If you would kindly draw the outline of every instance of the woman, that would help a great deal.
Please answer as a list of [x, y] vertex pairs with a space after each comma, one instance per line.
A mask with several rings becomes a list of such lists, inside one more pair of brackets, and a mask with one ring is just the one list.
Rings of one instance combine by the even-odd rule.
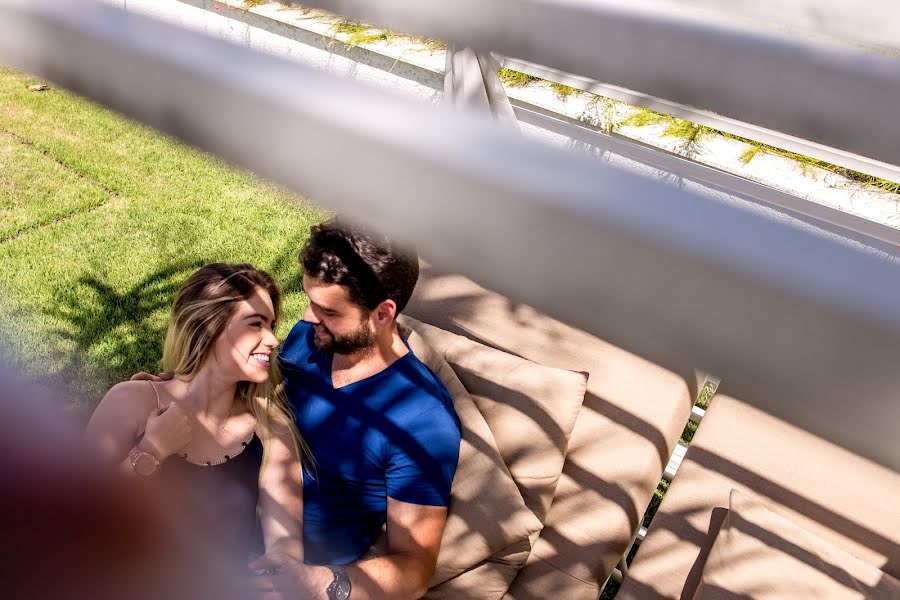
[[302, 560], [301, 523], [301, 457], [307, 455], [282, 392], [280, 375], [271, 355], [279, 343], [273, 332], [280, 312], [281, 293], [271, 276], [246, 264], [215, 263], [200, 268], [182, 285], [173, 304], [163, 352], [163, 369], [174, 374], [168, 381], [127, 381], [112, 387], [96, 409], [87, 427], [87, 438], [103, 457], [135, 476], [147, 478], [173, 498], [179, 516], [212, 537], [213, 545], [239, 563], [261, 553], [282, 553]]

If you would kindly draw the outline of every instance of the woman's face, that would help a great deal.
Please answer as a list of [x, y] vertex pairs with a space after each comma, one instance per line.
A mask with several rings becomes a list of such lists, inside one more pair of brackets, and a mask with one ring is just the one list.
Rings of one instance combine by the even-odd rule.
[[268, 293], [257, 287], [251, 296], [238, 304], [230, 321], [215, 343], [213, 355], [222, 377], [238, 381], [249, 381], [263, 384], [268, 379], [270, 362], [272, 352], [280, 343], [274, 334], [275, 320], [273, 303]]

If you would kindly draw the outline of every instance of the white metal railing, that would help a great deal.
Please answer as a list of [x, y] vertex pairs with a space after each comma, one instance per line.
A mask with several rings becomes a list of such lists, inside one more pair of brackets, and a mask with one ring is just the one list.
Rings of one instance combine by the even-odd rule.
[[[605, 0], [456, 0], [451, 8], [441, 0], [419, 0], [413, 9], [406, 0], [304, 0], [303, 4], [362, 19], [394, 29], [444, 39], [630, 89], [882, 161], [900, 166], [900, 148], [884, 125], [900, 102], [900, 74], [893, 59], [846, 48], [836, 48], [804, 39], [781, 37], [761, 30], [741, 28], [726, 22], [709, 22], [677, 9], [664, 10]], [[900, 31], [899, 11], [885, 9], [877, 17]]]
[[[656, 150], [614, 133], [603, 133], [583, 122], [516, 98], [510, 98], [519, 121], [556, 134], [590, 147], [600, 145], [614, 155], [627, 157], [660, 170], [763, 206], [776, 208], [815, 227], [891, 252], [900, 245], [900, 230], [835, 209], [809, 199], [787, 194], [757, 183], [753, 183], [680, 157]], [[900, 168], [760, 128], [649, 96], [507, 57], [505, 66], [539, 77], [656, 110], [760, 141], [807, 154], [846, 167], [900, 181]], [[315, 48], [324, 49], [383, 71], [399, 75], [436, 90], [443, 90], [443, 73], [376, 46], [346, 46], [340, 42], [338, 34], [328, 32], [328, 28], [302, 20], [294, 22], [281, 16], [280, 11], [232, 10], [216, 11], [215, 6], [226, 6], [213, 0], [177, 0], [181, 3], [201, 8], [249, 27], [257, 27]], [[240, 1], [232, 0], [232, 5], [241, 5]]]
[[[434, 109], [291, 63], [105, 6], [81, 1], [47, 2], [0, 0], [0, 60], [43, 76], [282, 183], [326, 205], [420, 244], [423, 254], [517, 300], [522, 300], [661, 364], [678, 369], [698, 367], [723, 377], [724, 391], [893, 468], [900, 469], [900, 404], [896, 400], [900, 382], [900, 268], [888, 257], [865, 253], [777, 222], [565, 152], [557, 151], [497, 129], [486, 120]], [[435, 12], [435, 3], [426, 1], [404, 10], [437, 30], [445, 20], [460, 25], [460, 19]], [[888, 79], [863, 67], [848, 83], [884, 84]], [[476, 30], [509, 42], [495, 20], [488, 18]], [[541, 60], [570, 55], [537, 45], [529, 52]], [[886, 118], [890, 114], [880, 102], [868, 102], [868, 112]], [[768, 102], [762, 110], [776, 122], [786, 116]], [[717, 36], [693, 29], [699, 48]], [[669, 23], [674, 35], [684, 34], [678, 23]], [[359, 12], [357, 16], [378, 22], [377, 16]], [[580, 51], [578, 34], [568, 40]], [[347, 15], [349, 6], [331, 6]], [[806, 63], [789, 61], [795, 70]]]

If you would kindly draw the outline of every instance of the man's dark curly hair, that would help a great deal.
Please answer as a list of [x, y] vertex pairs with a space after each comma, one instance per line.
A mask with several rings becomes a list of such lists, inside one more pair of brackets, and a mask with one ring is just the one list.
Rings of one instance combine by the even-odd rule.
[[399, 245], [385, 236], [355, 225], [350, 225], [338, 219], [333, 219], [312, 227], [310, 237], [301, 252], [300, 261], [306, 274], [323, 282], [342, 285], [348, 289], [350, 300], [370, 312], [386, 299], [392, 299], [397, 305], [397, 315], [405, 308], [418, 279], [419, 269], [417, 252], [412, 247]]

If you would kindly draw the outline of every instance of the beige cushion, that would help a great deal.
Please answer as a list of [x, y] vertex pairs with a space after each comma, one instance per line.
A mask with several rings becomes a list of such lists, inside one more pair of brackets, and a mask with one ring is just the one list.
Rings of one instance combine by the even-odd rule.
[[[447, 363], [416, 333], [401, 327], [401, 334], [407, 341], [416, 357], [437, 375], [450, 393], [462, 426], [462, 436], [458, 468], [452, 484], [450, 506], [436, 569], [429, 586], [434, 586], [450, 579], [488, 559], [494, 554], [528, 538], [541, 529], [541, 523], [527, 507], [500, 455], [489, 427], [468, 393]], [[527, 555], [522, 557], [519, 566], [525, 562]]]
[[421, 335], [430, 345], [441, 353], [472, 397], [494, 435], [499, 450], [528, 507], [542, 520], [546, 517], [564, 464], [569, 438], [584, 398], [587, 374], [543, 366], [407, 317], [400, 320]]
[[569, 440], [566, 461], [544, 527], [528, 561], [508, 591], [511, 599], [546, 598], [551, 591], [559, 598], [597, 598], [600, 586], [628, 546], [658, 483], [669, 456], [689, 416], [696, 390], [694, 371], [679, 374], [661, 368], [633, 354], [478, 285], [465, 277], [423, 265], [417, 289], [404, 314], [490, 346], [547, 366], [590, 373], [585, 398]]
[[586, 581], [578, 578], [557, 567], [548, 560], [529, 560], [528, 566], [518, 573], [514, 582], [502, 600], [510, 600], [555, 599], [564, 600], [598, 600], [598, 582], [590, 580]]
[[429, 600], [457, 600], [461, 599], [496, 600], [502, 598], [529, 555], [536, 533], [530, 538], [524, 539], [500, 551], [491, 557], [459, 575], [429, 590], [425, 597]]
[[694, 600], [726, 600], [739, 597], [760, 600], [793, 600], [799, 598], [832, 599], [837, 600], [900, 599], [900, 582], [796, 525], [789, 520], [769, 510], [758, 498], [732, 489], [729, 510], [704, 567], [700, 585]]
[[764, 499], [767, 505], [805, 530], [896, 578], [900, 573], [900, 483], [900, 475], [733, 398], [718, 393], [705, 416], [631, 566], [616, 600], [642, 600], [646, 598], [690, 598], [699, 583], [706, 557], [727, 512], [730, 490], [746, 491]]

